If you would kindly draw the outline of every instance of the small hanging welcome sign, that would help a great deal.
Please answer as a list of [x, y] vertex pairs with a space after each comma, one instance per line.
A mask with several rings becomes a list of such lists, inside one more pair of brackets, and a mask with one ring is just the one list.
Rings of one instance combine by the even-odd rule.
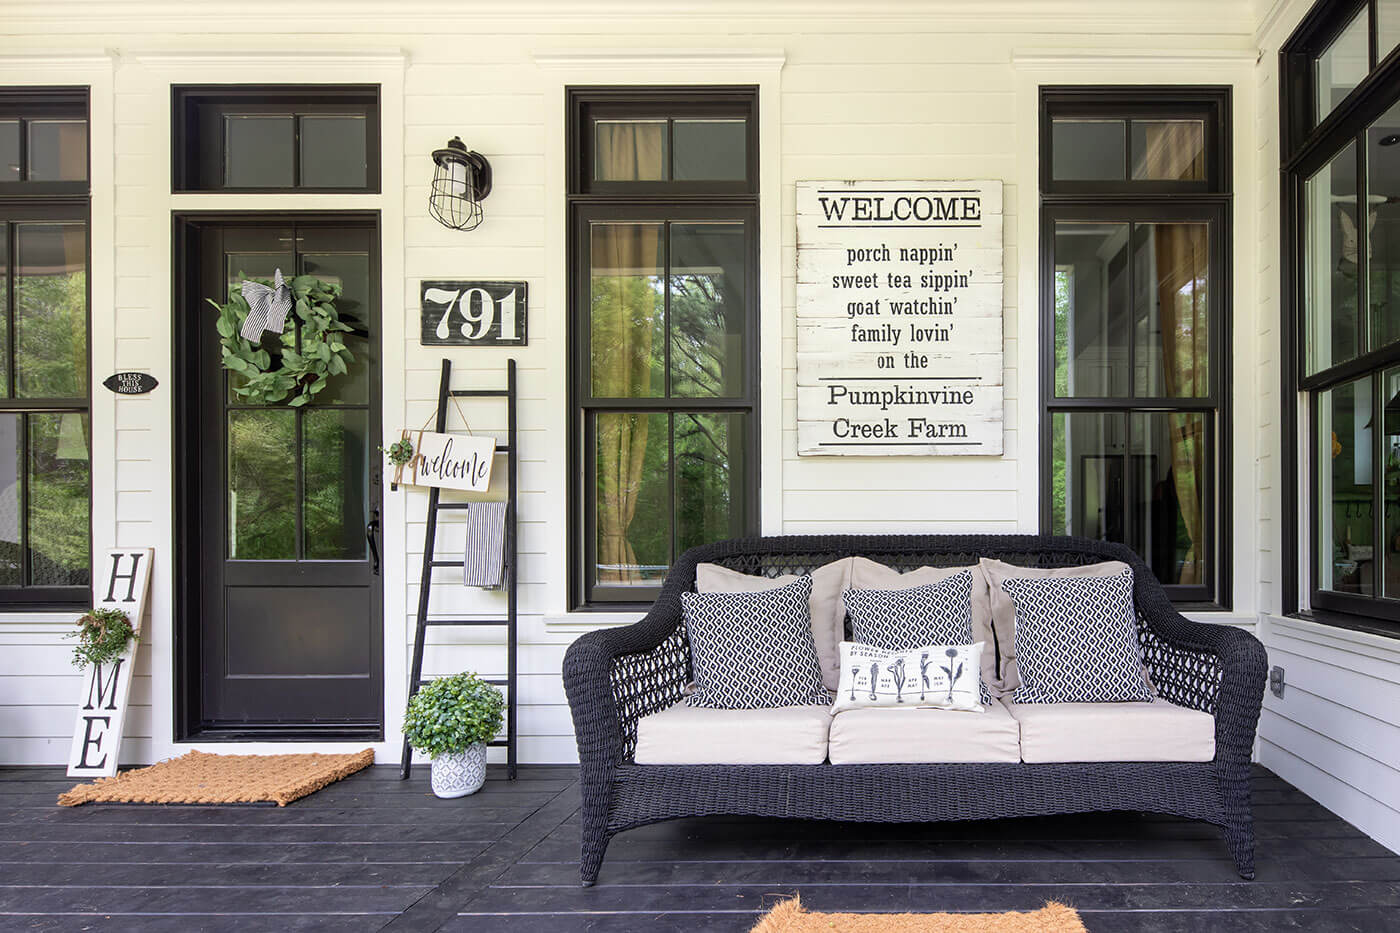
[[469, 491], [484, 492], [489, 489], [495, 450], [495, 438], [490, 436], [462, 435], [423, 431], [419, 432], [405, 431], [403, 436], [414, 442], [414, 456], [408, 463], [396, 469], [395, 483]]

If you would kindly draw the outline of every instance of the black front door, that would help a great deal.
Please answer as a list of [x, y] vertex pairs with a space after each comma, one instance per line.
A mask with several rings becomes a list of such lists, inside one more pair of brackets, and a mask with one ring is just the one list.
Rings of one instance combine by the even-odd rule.
[[[186, 264], [185, 314], [195, 317], [181, 329], [197, 346], [181, 348], [197, 358], [197, 370], [182, 367], [197, 398], [189, 399], [187, 479], [187, 540], [198, 548], [198, 559], [183, 564], [198, 573], [197, 586], [185, 580], [185, 633], [197, 646], [189, 656], [190, 731], [239, 737], [377, 737], [382, 734], [382, 597], [377, 535], [380, 498], [380, 379], [378, 367], [379, 274], [376, 225], [366, 220], [239, 220], [191, 222], [181, 242]], [[355, 329], [347, 341], [356, 358], [348, 374], [337, 376], [306, 406], [246, 404], [232, 391], [238, 376], [222, 368], [215, 310], [199, 298], [226, 301], [230, 286], [250, 277], [270, 279], [279, 268], [285, 277], [312, 275], [341, 284], [340, 316]], [[290, 325], [281, 342], [296, 347], [300, 337]], [[268, 334], [263, 346], [276, 348], [276, 339]]]

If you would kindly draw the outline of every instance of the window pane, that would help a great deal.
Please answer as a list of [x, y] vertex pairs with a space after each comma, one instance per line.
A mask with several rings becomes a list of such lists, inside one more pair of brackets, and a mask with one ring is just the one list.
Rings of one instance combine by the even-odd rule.
[[1359, 301], [1358, 255], [1359, 239], [1356, 217], [1358, 198], [1355, 143], [1351, 143], [1305, 183], [1305, 323], [1306, 371], [1311, 374], [1355, 357], [1361, 348], [1357, 312]]
[[1317, 477], [1316, 481], [1318, 588], [1353, 594], [1374, 595], [1372, 389], [1370, 376], [1318, 393]]
[[671, 393], [677, 397], [736, 397], [744, 394], [745, 241], [743, 224], [724, 223], [674, 224], [670, 228], [671, 245], [670, 308], [671, 344]]
[[38, 586], [86, 586], [89, 581], [89, 464], [88, 417], [84, 412], [31, 414], [27, 416], [29, 431], [29, 462], [28, 545], [30, 564], [30, 584]]
[[671, 541], [670, 465], [668, 458], [668, 415], [664, 413], [601, 412], [596, 415], [595, 463], [596, 473], [596, 584], [606, 586], [659, 586], [669, 566]]
[[0, 414], [0, 586], [23, 586], [21, 515], [22, 456], [21, 433], [23, 426], [23, 416], [18, 414]]
[[656, 223], [596, 223], [591, 225], [590, 316], [591, 380], [593, 395], [605, 398], [665, 396], [665, 368], [664, 225]]
[[1368, 129], [1366, 140], [1368, 210], [1367, 255], [1370, 260], [1368, 274], [1371, 348], [1377, 348], [1400, 338], [1400, 106], [1394, 106]]
[[295, 411], [281, 408], [264, 410], [234, 410], [228, 412], [227, 433], [229, 559], [248, 560], [296, 559], [296, 482]]
[[611, 121], [599, 120], [594, 123], [595, 141], [594, 178], [601, 181], [656, 181], [668, 179], [668, 153], [667, 124], [666, 120], [644, 121]]
[[1364, 7], [1316, 60], [1317, 114], [1320, 122], [1365, 78], [1370, 68], [1367, 12]]
[[1129, 225], [1108, 223], [1055, 223], [1056, 302], [1055, 315], [1056, 396], [1063, 397], [1125, 397], [1130, 393], [1128, 348], [1130, 315], [1128, 269], [1128, 243]]
[[1052, 414], [1051, 530], [1053, 534], [1067, 534], [1120, 542], [1125, 541], [1124, 486], [1125, 479], [1126, 414], [1095, 412], [1056, 413]]
[[1138, 396], [1183, 398], [1207, 396], [1210, 392], [1208, 291], [1209, 263], [1209, 228], [1207, 224], [1135, 224], [1134, 229], [1135, 248], [1134, 276], [1137, 281], [1134, 291], [1135, 391]]
[[1400, 0], [1377, 0], [1377, 48], [1378, 60], [1384, 60], [1387, 56], [1400, 42]]
[[1385, 435], [1382, 440], [1385, 459], [1383, 500], [1385, 512], [1383, 560], [1384, 596], [1392, 598], [1400, 598], [1400, 369], [1393, 368], [1384, 374], [1381, 397], [1384, 401], [1383, 421]]
[[294, 185], [294, 154], [295, 121], [292, 115], [245, 115], [231, 114], [224, 117], [225, 135], [224, 145], [225, 171], [224, 184], [229, 187], [272, 188], [288, 188]]
[[1203, 413], [1152, 413], [1134, 413], [1131, 433], [1133, 447], [1128, 491], [1134, 515], [1130, 542], [1163, 584], [1207, 584], [1208, 552], [1206, 494], [1213, 454], [1207, 443], [1207, 416]]
[[[257, 279], [274, 281], [275, 271], [280, 268], [286, 279], [295, 269], [295, 256], [291, 251], [283, 252], [231, 252], [226, 255], [226, 275], [229, 293], [239, 289], [245, 280]], [[246, 382], [246, 376], [226, 371], [225, 376], [229, 387], [228, 398], [229, 403], [242, 403], [233, 392], [233, 388]], [[275, 355], [279, 355], [278, 342], [271, 334], [264, 334], [260, 345]], [[293, 328], [286, 328], [280, 342], [281, 346], [294, 346], [295, 334]], [[295, 232], [289, 228], [277, 235], [286, 242], [291, 242]], [[208, 313], [214, 313], [211, 307]]]
[[370, 294], [370, 263], [368, 255], [361, 253], [301, 254], [302, 272], [342, 286], [342, 292], [335, 305], [342, 321], [360, 332], [343, 334], [344, 342], [354, 355], [348, 373], [332, 378], [324, 389], [316, 396], [314, 404], [320, 406], [339, 404], [367, 404], [369, 399], [369, 342], [367, 338]]
[[364, 559], [365, 554], [367, 513], [368, 413], [364, 410], [336, 410], [308, 409], [303, 414], [304, 524], [304, 558], [309, 559], [344, 560]]
[[87, 369], [86, 226], [80, 223], [22, 223], [13, 226], [16, 241], [15, 326], [16, 396], [34, 398], [70, 398], [87, 396]]
[[361, 188], [367, 186], [366, 119], [361, 115], [309, 115], [300, 117], [301, 173], [301, 185], [309, 187], [344, 188]]
[[87, 126], [85, 121], [36, 120], [28, 122], [29, 142], [27, 181], [82, 181], [87, 179]]
[[676, 120], [673, 125], [674, 167], [674, 180], [742, 180], [746, 178], [746, 122], [742, 120]]
[[18, 121], [0, 121], [0, 182], [14, 182], [20, 180], [20, 125]]
[[1206, 179], [1204, 122], [1197, 120], [1175, 120], [1159, 121], [1133, 120], [1131, 126], [1133, 165], [1132, 179], [1137, 180], [1200, 181]]
[[720, 413], [688, 414], [677, 413], [675, 417], [674, 455], [676, 468], [677, 552], [702, 544], [742, 535], [744, 530], [745, 478], [745, 415]]
[[1125, 180], [1125, 123], [1120, 120], [1083, 120], [1057, 119], [1052, 121], [1052, 176], [1054, 180], [1066, 181], [1081, 180]]

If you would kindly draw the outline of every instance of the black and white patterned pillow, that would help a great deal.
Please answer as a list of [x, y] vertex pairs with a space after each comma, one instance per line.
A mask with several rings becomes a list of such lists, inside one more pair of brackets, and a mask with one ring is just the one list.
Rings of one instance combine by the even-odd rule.
[[[842, 595], [852, 622], [853, 641], [892, 651], [905, 651], [928, 645], [965, 645], [974, 643], [971, 601], [973, 572], [969, 569], [953, 574], [938, 582], [891, 590], [849, 589]], [[982, 703], [991, 703], [984, 683], [980, 690]]]
[[1021, 684], [1012, 697], [1016, 703], [1105, 702], [1147, 701], [1153, 699], [1140, 651], [1133, 605], [1133, 578], [1131, 569], [1104, 577], [1009, 578], [1001, 584], [1015, 604], [1016, 625], [1015, 638]]
[[775, 589], [759, 592], [682, 594], [683, 614], [689, 637], [695, 690], [686, 700], [689, 706], [719, 709], [754, 709], [831, 703], [831, 698], [824, 687], [812, 633], [810, 614], [811, 576], [801, 576], [797, 581]]

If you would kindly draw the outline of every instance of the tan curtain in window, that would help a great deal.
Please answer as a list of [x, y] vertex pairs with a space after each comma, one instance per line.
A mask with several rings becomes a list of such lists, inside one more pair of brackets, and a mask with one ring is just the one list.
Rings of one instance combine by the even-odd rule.
[[[594, 396], [610, 399], [650, 395], [655, 293], [649, 279], [659, 274], [661, 224], [620, 224], [595, 225], [591, 240], [591, 276], [592, 380]], [[640, 413], [598, 413], [596, 439], [598, 554], [598, 584], [626, 585], [638, 582], [637, 559], [628, 535], [643, 481], [642, 471], [648, 440], [648, 416]], [[598, 176], [613, 179], [661, 177], [664, 127], [639, 123], [598, 125]]]

